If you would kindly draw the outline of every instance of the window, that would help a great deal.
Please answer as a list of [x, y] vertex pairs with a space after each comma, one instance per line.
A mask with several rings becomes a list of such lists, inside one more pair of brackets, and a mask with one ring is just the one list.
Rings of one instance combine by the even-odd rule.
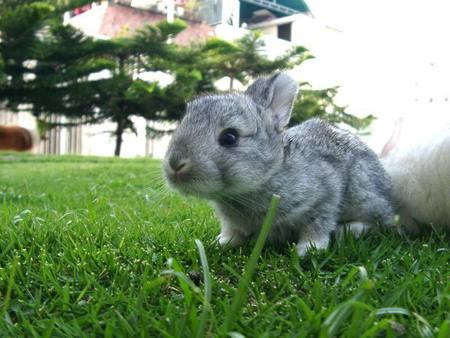
[[278, 26], [278, 38], [289, 41], [291, 41], [291, 23], [287, 23], [289, 24], [285, 24]]

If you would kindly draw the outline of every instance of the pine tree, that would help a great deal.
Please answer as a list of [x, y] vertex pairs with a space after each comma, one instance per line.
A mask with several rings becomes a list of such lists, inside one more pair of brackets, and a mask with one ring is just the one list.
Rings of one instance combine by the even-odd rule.
[[[89, 77], [98, 72], [106, 70], [113, 70], [115, 65], [108, 57], [107, 53], [114, 49], [114, 45], [107, 41], [96, 41], [86, 37], [80, 32], [70, 26], [65, 26], [58, 23], [47, 26], [47, 38], [41, 41], [33, 61], [26, 61], [31, 64], [27, 66], [32, 78], [16, 86], [9, 86], [3, 91], [9, 101], [9, 106], [18, 110], [20, 104], [21, 110], [27, 109], [36, 116], [42, 118], [47, 115], [58, 114], [71, 118], [85, 117], [87, 122], [91, 123], [100, 121], [103, 117], [97, 113], [99, 105], [103, 102], [105, 93], [104, 86], [108, 83], [106, 79], [93, 80]], [[24, 103], [28, 104], [25, 108]]]
[[6, 103], [10, 109], [14, 109], [23, 104], [29, 103], [29, 97], [36, 78], [35, 67], [45, 47], [44, 41], [49, 38], [49, 27], [62, 20], [62, 14], [65, 10], [90, 2], [86, 0], [50, 0], [46, 1], [24, 0], [1, 0], [0, 5], [0, 59], [3, 59], [3, 86], [0, 91], [0, 102]]
[[229, 86], [229, 90], [234, 89], [234, 81], [237, 80], [244, 84], [248, 82], [250, 79], [263, 74], [268, 74], [274, 71], [282, 69], [290, 69], [299, 64], [312, 57], [306, 48], [299, 46], [294, 47], [281, 56], [271, 60], [262, 53], [264, 47], [264, 43], [259, 32], [251, 32], [236, 41], [230, 42], [216, 38], [210, 39], [204, 47], [204, 51], [205, 55], [204, 62], [212, 77], [218, 79], [226, 76], [230, 78]]
[[[55, 82], [49, 82], [50, 88], [55, 88], [59, 94], [51, 104], [47, 98], [34, 102], [34, 112], [41, 115], [53, 112], [54, 108], [67, 117], [75, 117], [84, 123], [97, 123], [107, 120], [116, 123], [114, 134], [116, 141], [114, 155], [120, 156], [123, 139], [123, 134], [127, 131], [136, 132], [132, 117], [139, 116], [149, 120], [178, 120], [184, 110], [184, 103], [194, 90], [195, 81], [198, 76], [195, 72], [186, 71], [178, 64], [184, 48], [167, 42], [186, 27], [182, 21], [177, 20], [173, 24], [163, 21], [153, 26], [146, 26], [131, 37], [121, 37], [107, 41], [95, 41], [84, 36], [73, 28], [60, 27], [57, 35], [68, 39], [54, 40], [55, 51], [61, 53], [50, 58], [57, 63], [51, 69], [59, 68], [57, 72], [50, 73], [49, 78], [55, 80], [63, 64], [68, 68], [64, 73], [77, 81], [69, 82], [64, 77]], [[143, 71], [163, 71], [174, 75], [174, 81], [164, 89], [158, 82], [148, 82], [138, 78]], [[105, 69], [110, 71], [110, 77], [98, 80], [91, 80], [88, 76]], [[78, 46], [71, 56], [67, 55], [67, 43]], [[47, 66], [50, 57], [46, 56], [41, 63]], [[38, 76], [40, 83], [45, 82], [44, 76]]]
[[[116, 123], [115, 138], [116, 136], [115, 156], [119, 156], [123, 139], [123, 132], [129, 131], [137, 132], [132, 120], [132, 116], [139, 116], [149, 120], [175, 120], [180, 118], [184, 109], [185, 100], [190, 96], [194, 89], [195, 73], [184, 72], [176, 66], [182, 48], [174, 44], [169, 44], [168, 40], [183, 30], [187, 26], [181, 21], [177, 20], [173, 23], [161, 22], [153, 26], [147, 26], [134, 36], [112, 40], [115, 47], [109, 55], [114, 61], [115, 67], [112, 73], [112, 77], [104, 88], [107, 94], [104, 98], [97, 114]], [[163, 89], [158, 82], [146, 82], [137, 76], [144, 71], [162, 71], [174, 75], [174, 81]]]
[[334, 87], [322, 89], [313, 89], [309, 83], [305, 82], [300, 84], [300, 89], [299, 94], [294, 104], [290, 125], [294, 125], [314, 117], [319, 117], [329, 122], [334, 125], [345, 124], [357, 130], [363, 130], [371, 124], [375, 117], [371, 115], [366, 116], [361, 118], [346, 112], [346, 107], [338, 105], [335, 98], [338, 92], [338, 87]]
[[5, 79], [4, 68], [4, 62], [2, 57], [0, 54], [0, 89], [2, 88], [5, 83], [6, 77]]

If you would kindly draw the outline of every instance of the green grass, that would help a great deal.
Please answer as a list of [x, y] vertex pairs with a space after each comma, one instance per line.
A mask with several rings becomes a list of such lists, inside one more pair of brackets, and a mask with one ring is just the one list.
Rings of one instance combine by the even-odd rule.
[[240, 279], [246, 269], [251, 272], [251, 246], [232, 251], [222, 251], [214, 241], [219, 231], [219, 224], [210, 207], [203, 201], [183, 198], [164, 189], [158, 162], [144, 159], [128, 160], [74, 157], [51, 157], [4, 154], [0, 155], [0, 337], [19, 336], [53, 337], [92, 336], [191, 337], [195, 336], [268, 337], [449, 337], [450, 283], [450, 257], [448, 236], [436, 232], [417, 240], [408, 240], [396, 234], [377, 231], [357, 240], [348, 234], [342, 242], [334, 242], [326, 252], [314, 252], [307, 258], [298, 259], [293, 246], [283, 250], [267, 249], [263, 250], [251, 282]]

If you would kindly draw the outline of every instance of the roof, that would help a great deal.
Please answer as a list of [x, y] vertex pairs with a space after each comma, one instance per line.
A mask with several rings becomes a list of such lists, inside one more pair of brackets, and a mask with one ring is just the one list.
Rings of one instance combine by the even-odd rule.
[[256, 29], [265, 27], [276, 26], [289, 23], [294, 22], [299, 19], [304, 19], [306, 15], [302, 14], [296, 14], [294, 15], [278, 18], [273, 20], [269, 20], [252, 24], [251, 24], [247, 27], [250, 29]]
[[[142, 10], [118, 4], [109, 4], [102, 18], [99, 34], [103, 36], [107, 36], [111, 38], [121, 35], [131, 35], [137, 30], [144, 27], [146, 25], [152, 25], [164, 20], [166, 20], [166, 16], [162, 14], [148, 10]], [[203, 41], [214, 34], [214, 28], [206, 24], [201, 22], [184, 19], [188, 26], [185, 30], [180, 33], [175, 37], [174, 42], [178, 44], [185, 45], [195, 42]]]
[[266, 9], [270, 11], [274, 14], [279, 17], [301, 13], [310, 13], [310, 10], [304, 0], [240, 0], [240, 17], [241, 21], [251, 18], [253, 13], [254, 12], [261, 9]]

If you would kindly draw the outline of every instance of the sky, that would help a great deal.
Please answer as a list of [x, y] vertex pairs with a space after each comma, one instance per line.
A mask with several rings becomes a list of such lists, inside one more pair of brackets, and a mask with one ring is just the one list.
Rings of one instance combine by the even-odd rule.
[[[419, 128], [419, 123], [426, 132], [432, 132], [440, 119], [450, 121], [450, 1], [440, 0], [307, 0], [314, 16], [321, 24], [330, 26], [342, 32], [334, 50], [329, 51], [327, 57], [332, 62], [327, 62], [329, 81], [326, 85], [336, 84], [341, 86], [339, 98], [340, 103], [349, 105], [349, 111], [358, 115], [370, 113], [378, 117], [375, 134], [371, 139], [378, 148], [390, 132], [396, 118], [402, 117], [411, 122], [411, 128]], [[423, 122], [423, 116], [428, 116], [428, 121]], [[384, 131], [376, 133], [380, 128]]]
[[[422, 61], [441, 56], [448, 56], [450, 52], [444, 39], [449, 31], [450, 25], [448, 18], [450, 11], [450, 2], [445, 0], [429, 0], [425, 1], [411, 0], [309, 0], [314, 16], [319, 20], [346, 33], [350, 37], [361, 44], [361, 47], [370, 47], [374, 41], [382, 42], [384, 46], [397, 52], [401, 55], [412, 52], [412, 62]], [[417, 50], [418, 44], [424, 48]]]

